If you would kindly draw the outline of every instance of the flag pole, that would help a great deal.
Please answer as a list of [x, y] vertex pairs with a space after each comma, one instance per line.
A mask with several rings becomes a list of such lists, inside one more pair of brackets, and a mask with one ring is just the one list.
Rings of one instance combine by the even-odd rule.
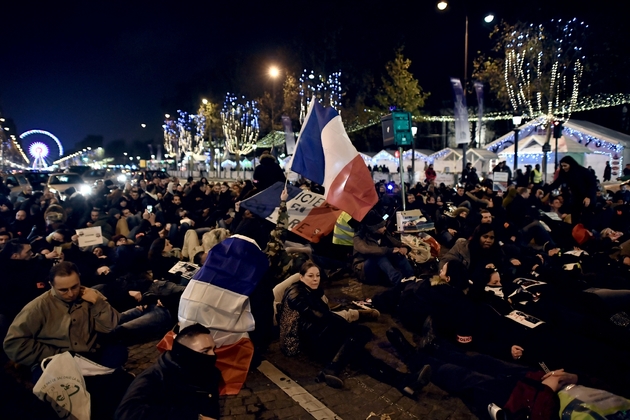
[[403, 161], [403, 150], [402, 146], [399, 146], [399, 171], [401, 186], [401, 191], [402, 201], [403, 211], [406, 211], [405, 192], [404, 174]]

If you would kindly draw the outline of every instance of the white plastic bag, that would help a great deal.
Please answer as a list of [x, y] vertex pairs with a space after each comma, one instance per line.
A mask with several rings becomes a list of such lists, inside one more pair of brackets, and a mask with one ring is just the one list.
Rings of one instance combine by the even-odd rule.
[[90, 394], [87, 392], [85, 382], [78, 364], [69, 351], [44, 359], [41, 364], [43, 374], [33, 388], [33, 392], [41, 401], [48, 401], [61, 419], [82, 420], [90, 420], [91, 407], [90, 404]]

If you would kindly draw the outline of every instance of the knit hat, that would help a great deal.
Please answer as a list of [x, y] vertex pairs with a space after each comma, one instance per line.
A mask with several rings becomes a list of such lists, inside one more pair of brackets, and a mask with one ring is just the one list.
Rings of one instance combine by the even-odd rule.
[[386, 222], [375, 210], [371, 210], [365, 217], [362, 222], [371, 232], [375, 232], [382, 227], [386, 226]]

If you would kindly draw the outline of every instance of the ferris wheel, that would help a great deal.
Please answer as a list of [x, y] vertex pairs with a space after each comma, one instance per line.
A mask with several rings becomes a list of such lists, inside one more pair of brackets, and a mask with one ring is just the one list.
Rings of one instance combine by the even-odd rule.
[[20, 137], [24, 149], [27, 150], [32, 160], [32, 169], [43, 169], [49, 167], [48, 158], [57, 159], [63, 155], [63, 147], [58, 138], [48, 131], [40, 130], [30, 130], [21, 134]]

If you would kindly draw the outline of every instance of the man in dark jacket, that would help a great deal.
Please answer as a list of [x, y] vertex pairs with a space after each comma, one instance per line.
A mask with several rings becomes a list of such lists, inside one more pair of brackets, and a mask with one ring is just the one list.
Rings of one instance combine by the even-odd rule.
[[583, 218], [591, 213], [595, 203], [597, 187], [596, 179], [590, 171], [582, 166], [570, 156], [564, 156], [560, 161], [561, 170], [557, 178], [547, 189], [551, 191], [564, 184], [568, 186], [571, 192], [571, 202], [570, 206], [571, 222], [574, 225], [581, 222], [589, 222]]
[[260, 164], [255, 168], [253, 176], [256, 188], [261, 191], [269, 187], [279, 181], [284, 183], [286, 179], [282, 170], [277, 162], [276, 158], [268, 152], [264, 151], [260, 158]]
[[369, 284], [375, 284], [379, 282], [379, 278], [384, 274], [391, 285], [396, 285], [404, 278], [413, 276], [413, 270], [409, 262], [405, 257], [409, 249], [387, 231], [386, 222], [376, 212], [371, 211], [366, 217], [360, 230], [353, 238], [354, 252], [353, 268], [360, 280]]
[[204, 420], [219, 418], [219, 383], [221, 379], [221, 373], [216, 367], [215, 344], [207, 328], [199, 324], [195, 324], [182, 329], [174, 341], [172, 350], [161, 355], [158, 362], [143, 372], [132, 382], [116, 412], [115, 418], [119, 420], [163, 419]]

